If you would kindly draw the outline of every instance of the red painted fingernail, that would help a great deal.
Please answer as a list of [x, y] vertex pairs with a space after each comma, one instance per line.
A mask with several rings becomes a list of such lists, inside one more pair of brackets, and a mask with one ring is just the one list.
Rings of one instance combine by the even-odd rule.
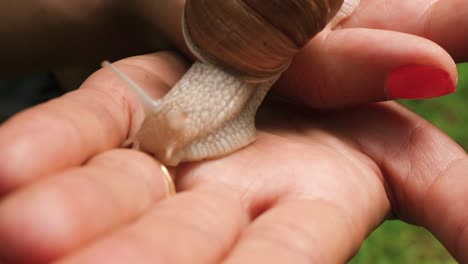
[[419, 65], [407, 65], [396, 68], [388, 74], [386, 84], [387, 94], [390, 98], [399, 99], [417, 99], [432, 98], [452, 93], [456, 90], [455, 85], [452, 81], [448, 72], [431, 66]]

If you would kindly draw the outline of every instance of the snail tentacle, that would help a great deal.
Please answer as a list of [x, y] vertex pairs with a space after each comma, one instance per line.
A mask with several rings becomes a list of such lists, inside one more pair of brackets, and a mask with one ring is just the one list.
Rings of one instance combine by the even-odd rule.
[[161, 103], [159, 100], [153, 98], [146, 93], [143, 88], [142, 88], [116, 67], [108, 61], [103, 61], [101, 65], [103, 66], [101, 67], [107, 68], [111, 71], [123, 81], [126, 83], [129, 88], [133, 91], [135, 95], [137, 95], [141, 102], [146, 113], [153, 111], [159, 107]]

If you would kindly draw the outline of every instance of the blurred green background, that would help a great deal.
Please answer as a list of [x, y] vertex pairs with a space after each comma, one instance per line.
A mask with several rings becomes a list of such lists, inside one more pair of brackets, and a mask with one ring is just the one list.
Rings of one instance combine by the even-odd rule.
[[[372, 233], [363, 244], [359, 252], [349, 263], [354, 264], [373, 263], [371, 264], [410, 263], [439, 264], [457, 263], [447, 252], [441, 244], [428, 232], [424, 229], [406, 224], [400, 221], [388, 221]], [[459, 73], [459, 82], [456, 93], [451, 95], [435, 99], [415, 101], [402, 101], [402, 103], [437, 126], [448, 134], [468, 151], [468, 107], [466, 102], [468, 102], [468, 63], [458, 65]]]

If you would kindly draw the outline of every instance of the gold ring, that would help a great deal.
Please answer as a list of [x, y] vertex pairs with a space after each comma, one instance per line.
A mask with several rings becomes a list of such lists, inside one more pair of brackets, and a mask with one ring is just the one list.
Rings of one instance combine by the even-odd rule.
[[167, 196], [171, 196], [176, 194], [176, 188], [173, 180], [166, 166], [162, 165], [161, 164], [161, 169], [163, 173], [166, 185]]

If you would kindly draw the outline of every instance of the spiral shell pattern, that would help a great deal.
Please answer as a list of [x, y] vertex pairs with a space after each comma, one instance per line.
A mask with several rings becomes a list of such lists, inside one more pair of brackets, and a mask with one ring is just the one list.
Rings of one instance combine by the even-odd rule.
[[184, 15], [184, 34], [191, 49], [200, 59], [218, 66], [249, 81], [260, 82], [277, 75], [283, 71], [289, 64], [293, 56], [313, 37], [322, 30], [335, 15], [342, 5], [344, 0], [187, 0]]

